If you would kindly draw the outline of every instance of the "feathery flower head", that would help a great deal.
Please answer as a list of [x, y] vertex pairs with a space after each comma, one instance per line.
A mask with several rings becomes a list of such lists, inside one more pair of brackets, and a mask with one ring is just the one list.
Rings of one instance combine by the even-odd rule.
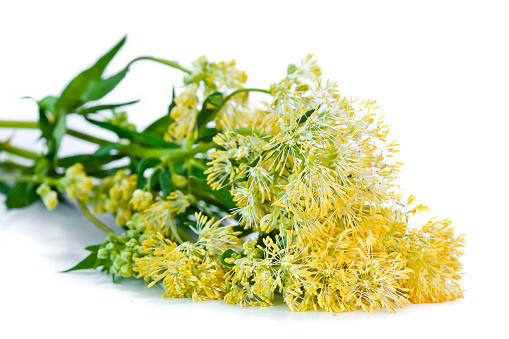
[[222, 254], [226, 249], [239, 246], [241, 241], [236, 237], [242, 233], [238, 231], [237, 232], [233, 230], [234, 225], [221, 226], [221, 222], [231, 216], [226, 216], [216, 222], [214, 218], [209, 219], [205, 214], [199, 213], [195, 213], [196, 221], [196, 228], [192, 228], [198, 236], [198, 239], [195, 245], [204, 247], [210, 256], [216, 256]]

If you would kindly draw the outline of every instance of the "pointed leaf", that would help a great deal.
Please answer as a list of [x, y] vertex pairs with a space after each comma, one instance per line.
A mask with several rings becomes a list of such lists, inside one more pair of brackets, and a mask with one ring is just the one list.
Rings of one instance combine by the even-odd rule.
[[145, 129], [144, 132], [146, 132], [160, 136], [164, 136], [167, 131], [168, 131], [168, 127], [173, 123], [173, 119], [168, 115], [165, 115], [152, 123], [152, 124]]
[[8, 195], [11, 188], [7, 185], [1, 182], [0, 183], [0, 193], [6, 195]]
[[229, 191], [225, 189], [214, 190], [207, 184], [206, 180], [193, 176], [189, 177], [192, 193], [198, 198], [204, 199], [212, 199], [213, 203], [228, 210], [237, 207]]
[[160, 169], [158, 175], [159, 183], [164, 196], [169, 196], [172, 191], [173, 191], [172, 182], [172, 176], [171, 172], [167, 169]]
[[16, 183], [10, 190], [7, 196], [6, 204], [7, 208], [11, 209], [16, 208], [22, 208], [27, 206], [38, 200], [39, 197], [36, 193], [36, 186], [32, 183]]
[[111, 151], [116, 150], [117, 150], [123, 146], [122, 144], [118, 143], [112, 143], [104, 146], [102, 146], [92, 155], [95, 157], [100, 157], [108, 155], [110, 155]]
[[222, 93], [217, 92], [212, 94], [205, 100], [203, 104], [202, 109], [198, 115], [196, 125], [199, 131], [203, 130], [206, 126], [208, 122], [213, 120], [217, 114], [224, 101]]
[[83, 260], [79, 263], [73, 267], [64, 271], [60, 272], [65, 273], [77, 270], [88, 269], [94, 269], [98, 267], [100, 265], [96, 265], [98, 264], [97, 251], [99, 250], [94, 250]]
[[105, 79], [92, 80], [88, 86], [85, 92], [81, 96], [81, 100], [84, 102], [94, 101], [99, 100], [115, 88], [120, 82], [124, 78], [128, 71], [128, 69], [126, 68], [115, 75], [109, 78]]
[[152, 168], [160, 163], [161, 161], [160, 159], [150, 158], [144, 158], [139, 161], [136, 165], [136, 169], [135, 173], [137, 174], [138, 180], [138, 185], [142, 187], [145, 183], [144, 173], [146, 169], [151, 168]]
[[90, 155], [86, 154], [84, 155], [77, 155], [63, 158], [59, 159], [58, 165], [63, 168], [67, 168], [77, 163], [81, 163], [84, 167], [85, 172], [90, 175], [94, 172], [101, 170], [103, 166], [113, 161], [118, 160], [126, 156], [120, 154], [112, 155], [108, 154], [104, 154], [98, 155], [94, 154]]
[[82, 96], [87, 90], [90, 84], [94, 80], [100, 80], [103, 73], [106, 67], [125, 42], [126, 38], [125, 36], [120, 42], [116, 44], [113, 48], [104, 55], [90, 68], [82, 72], [69, 83], [62, 93], [57, 103], [56, 109], [71, 112], [75, 110], [83, 104]]
[[86, 115], [91, 113], [95, 113], [102, 110], [109, 110], [120, 107], [137, 103], [139, 102], [139, 100], [135, 100], [135, 101], [126, 102], [126, 103], [113, 104], [109, 104], [93, 106], [79, 109], [77, 113], [85, 116]]
[[149, 146], [159, 148], [180, 148], [179, 146], [173, 143], [165, 141], [163, 137], [149, 132], [143, 132], [141, 133], [134, 131], [129, 130], [115, 125], [109, 122], [95, 120], [87, 117], [87, 121], [98, 126], [112, 131], [117, 134], [119, 138], [127, 139], [137, 143], [141, 145]]
[[47, 157], [51, 159], [55, 158], [59, 148], [61, 141], [67, 130], [66, 123], [66, 119], [65, 115], [57, 115], [56, 106], [58, 98], [51, 96], [47, 96], [38, 102], [39, 110], [39, 127], [41, 131], [41, 137], [46, 140], [47, 152]]

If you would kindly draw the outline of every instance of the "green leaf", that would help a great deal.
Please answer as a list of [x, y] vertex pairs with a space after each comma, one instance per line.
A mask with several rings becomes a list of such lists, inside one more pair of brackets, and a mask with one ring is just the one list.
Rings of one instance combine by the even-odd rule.
[[83, 260], [79, 263], [78, 264], [71, 268], [61, 272], [61, 273], [65, 273], [77, 270], [90, 269], [94, 269], [101, 265], [98, 265], [100, 259], [97, 258], [98, 249], [95, 249]]
[[172, 182], [172, 176], [171, 172], [167, 169], [163, 169], [165, 168], [159, 170], [158, 177], [160, 186], [163, 193], [163, 196], [169, 196], [172, 191], [173, 191]]
[[224, 101], [222, 93], [217, 92], [212, 94], [205, 100], [203, 104], [202, 109], [198, 115], [196, 125], [199, 131], [205, 129], [208, 122], [213, 120], [217, 114]]
[[304, 123], [319, 107], [318, 105], [318, 108], [309, 110], [301, 116], [300, 116], [298, 120], [298, 124]]
[[134, 100], [136, 101], [124, 102], [126, 103], [112, 104], [107, 104], [88, 107], [79, 109], [77, 112], [79, 114], [86, 116], [86, 115], [91, 113], [95, 113], [102, 110], [109, 110], [120, 107], [134, 104], [139, 102], [139, 100]]
[[[119, 42], [113, 48], [104, 55], [90, 68], [82, 72], [71, 81], [63, 91], [56, 105], [57, 110], [63, 110], [67, 112], [72, 112], [85, 103], [82, 97], [87, 91], [92, 81], [96, 80], [96, 81], [100, 80], [103, 73], [108, 64], [124, 44], [126, 39], [126, 36]], [[96, 96], [95, 90], [91, 90]], [[97, 93], [101, 92], [99, 89]]]
[[66, 123], [66, 119], [65, 115], [58, 115], [55, 108], [58, 98], [51, 96], [47, 96], [38, 102], [39, 110], [39, 127], [41, 131], [41, 137], [46, 140], [47, 152], [46, 156], [50, 159], [56, 158], [61, 141], [67, 130]]
[[58, 165], [61, 167], [67, 168], [77, 163], [81, 163], [84, 167], [87, 174], [91, 175], [91, 173], [96, 172], [102, 170], [102, 166], [125, 157], [124, 155], [116, 154], [118, 155], [102, 154], [99, 155], [95, 154], [90, 155], [87, 154], [83, 155], [79, 155], [71, 156], [59, 159]]
[[58, 100], [58, 98], [53, 96], [46, 96], [46, 97], [37, 102], [38, 107], [48, 112], [54, 117], [57, 115], [56, 108], [56, 104]]
[[88, 86], [85, 92], [80, 97], [83, 102], [95, 101], [100, 99], [113, 90], [118, 84], [124, 78], [128, 71], [128, 69], [126, 68], [115, 75], [109, 78], [105, 79], [92, 80]]
[[27, 206], [38, 200], [39, 196], [36, 193], [36, 186], [32, 183], [27, 183], [19, 182], [14, 185], [10, 190], [7, 196], [6, 204], [7, 208], [11, 209], [18, 208], [22, 208]]
[[201, 131], [198, 140], [197, 138], [197, 142], [208, 142], [212, 141], [213, 137], [219, 133], [219, 132], [217, 129], [213, 128], [206, 128]]
[[1, 182], [0, 183], [0, 193], [6, 195], [6, 196], [10, 193], [8, 192], [12, 189], [9, 186]]
[[213, 203], [220, 207], [228, 210], [237, 207], [229, 191], [223, 188], [219, 190], [214, 190], [207, 184], [206, 180], [192, 175], [189, 179], [192, 192], [198, 199], [208, 200], [212, 199]]
[[155, 121], [144, 130], [144, 134], [146, 132], [160, 136], [164, 136], [167, 131], [168, 131], [168, 127], [173, 123], [173, 119], [168, 115], [166, 115], [162, 117]]
[[228, 250], [224, 251], [221, 257], [221, 262], [224, 266], [231, 267], [235, 266], [235, 264], [231, 264], [226, 262], [225, 259], [231, 258], [232, 255], [236, 253], [233, 249], [226, 249]]
[[116, 150], [117, 150], [123, 146], [122, 144], [118, 143], [112, 143], [104, 146], [102, 146], [92, 155], [95, 157], [99, 157], [103, 156], [110, 155], [111, 151]]
[[155, 167], [157, 165], [162, 161], [160, 159], [152, 158], [144, 158], [139, 161], [136, 165], [135, 173], [137, 174], [138, 180], [138, 186], [143, 186], [145, 183], [144, 173], [146, 169]]
[[176, 94], [175, 96], [175, 88], [173, 88], [172, 91], [172, 99], [170, 104], [168, 108], [168, 115], [172, 114], [171, 113], [171, 112], [176, 105], [175, 98]]
[[293, 64], [289, 64], [287, 68], [287, 75], [293, 74], [297, 69], [298, 69], [296, 65], [292, 63]]
[[97, 245], [92, 245], [85, 247], [85, 250], [92, 251], [90, 252], [94, 251], [98, 251], [103, 244], [99, 244]]
[[87, 171], [87, 175], [97, 178], [104, 178], [108, 176], [112, 176], [118, 172], [120, 170], [124, 170], [129, 168], [129, 166], [123, 166], [119, 167], [116, 167], [107, 169], [103, 169], [91, 170]]
[[134, 131], [129, 130], [115, 125], [109, 122], [95, 120], [90, 118], [86, 118], [89, 122], [98, 126], [109, 130], [117, 134], [119, 138], [127, 139], [132, 141], [141, 145], [158, 148], [180, 148], [179, 146], [173, 143], [165, 141], [163, 137], [149, 132], [143, 132], [141, 133]]

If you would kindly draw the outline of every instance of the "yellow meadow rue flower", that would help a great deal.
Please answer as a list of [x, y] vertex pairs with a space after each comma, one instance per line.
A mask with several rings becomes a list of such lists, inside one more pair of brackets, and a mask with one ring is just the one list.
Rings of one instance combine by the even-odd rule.
[[[114, 212], [117, 225], [124, 226], [124, 235], [117, 235], [84, 209], [86, 215], [100, 228], [111, 234], [103, 245], [87, 247], [93, 254], [76, 267], [92, 266], [89, 258], [97, 257], [93, 264], [114, 275], [143, 277], [150, 287], [159, 282], [165, 287], [165, 297], [187, 297], [195, 300], [218, 299], [243, 306], [270, 306], [278, 293], [292, 311], [323, 310], [331, 312], [343, 312], [361, 309], [368, 312], [382, 308], [392, 312], [410, 303], [440, 302], [463, 297], [459, 283], [464, 235], [455, 236], [449, 220], [431, 220], [418, 228], [411, 227], [415, 215], [428, 209], [423, 205], [410, 206], [416, 197], [410, 196], [404, 204], [395, 181], [401, 163], [392, 160], [398, 145], [388, 141], [388, 129], [382, 118], [376, 118], [374, 101], [349, 98], [340, 94], [336, 83], [321, 80], [321, 71], [311, 54], [298, 64], [289, 64], [285, 78], [271, 85], [269, 90], [243, 88], [247, 75], [236, 68], [235, 61], [213, 62], [203, 56], [194, 61], [189, 71], [172, 61], [162, 61], [187, 73], [166, 117], [160, 119], [143, 132], [133, 134], [117, 151], [131, 160], [128, 170], [100, 179], [107, 167], [95, 159], [89, 166], [98, 177], [95, 187], [81, 164], [69, 167], [63, 178], [53, 178], [59, 171], [50, 169], [48, 177], [35, 171], [36, 175], [23, 177], [22, 181], [41, 184], [36, 192], [49, 210], [58, 204], [57, 194], [50, 185], [92, 207], [95, 213]], [[108, 122], [125, 130], [136, 131], [125, 113], [114, 113]], [[251, 107], [249, 91], [270, 93], [270, 98], [263, 109]], [[156, 165], [155, 171], [148, 180], [130, 172], [142, 173]], [[259, 239], [239, 236], [259, 231]], [[160, 145], [161, 137], [172, 144]], [[236, 231], [239, 225], [245, 228], [244, 232]], [[2, 178], [11, 179], [10, 173]]]
[[202, 84], [204, 87], [204, 91], [206, 95], [216, 92], [228, 89], [234, 89], [241, 88], [243, 84], [247, 81], [247, 76], [245, 72], [238, 70], [235, 66], [236, 64], [235, 59], [227, 62], [222, 61], [220, 62], [210, 62], [205, 55], [200, 57], [192, 63], [194, 69], [192, 73], [184, 79], [186, 83]]
[[291, 269], [290, 265], [286, 265], [294, 260], [287, 256], [280, 260], [277, 256], [281, 254], [264, 250], [262, 247], [257, 246], [256, 241], [245, 242], [239, 252], [239, 254], [234, 256], [232, 262], [234, 265], [232, 269], [225, 277], [229, 287], [224, 299], [225, 303], [238, 304], [241, 306], [271, 306], [275, 290], [286, 291], [286, 286], [283, 288], [283, 282], [286, 282], [288, 278], [295, 279], [285, 274], [285, 270]]
[[240, 246], [240, 241], [237, 236], [241, 234], [238, 230], [237, 232], [233, 230], [234, 225], [221, 226], [223, 220], [231, 216], [226, 216], [220, 220], [217, 221], [213, 218], [210, 219], [201, 213], [195, 213], [196, 221], [196, 228], [192, 228], [198, 236], [198, 239], [196, 243], [197, 246], [203, 246], [207, 251], [208, 255], [212, 256], [216, 256], [220, 255], [229, 248], [234, 248]]
[[129, 202], [131, 206], [132, 206], [134, 210], [139, 211], [146, 209], [151, 204], [153, 200], [153, 196], [152, 193], [144, 191], [140, 189], [136, 189], [133, 193], [133, 195]]
[[173, 219], [172, 211], [173, 207], [173, 201], [167, 200], [159, 200], [154, 202], [147, 208], [134, 214], [131, 219], [127, 222], [127, 226], [131, 229], [146, 233], [147, 232], [151, 231], [163, 234], [164, 236], [168, 235], [171, 220]]
[[409, 278], [410, 269], [406, 268], [406, 261], [401, 254], [394, 253], [390, 255], [379, 253], [375, 254], [369, 251], [365, 253], [361, 252], [359, 259], [351, 262], [348, 267], [348, 274], [346, 276], [346, 280], [348, 287], [345, 294], [344, 299], [351, 303], [357, 308], [361, 308], [365, 311], [371, 312], [379, 307], [386, 308], [390, 312], [394, 312], [395, 307], [404, 308], [408, 303], [408, 295], [404, 292], [408, 290], [400, 286], [401, 282]]
[[224, 149], [222, 150], [219, 149], [208, 153], [213, 160], [207, 164], [210, 166], [203, 174], [207, 174], [207, 183], [215, 190], [222, 188], [227, 182], [231, 182], [246, 175], [246, 170], [249, 164], [261, 154], [262, 148], [265, 143], [262, 139], [256, 136], [245, 136], [237, 134], [234, 132], [228, 132], [223, 134], [219, 132], [212, 140]]
[[267, 207], [263, 205], [259, 199], [258, 195], [254, 192], [252, 187], [236, 187], [233, 191], [233, 200], [237, 203], [237, 207], [231, 210], [234, 215], [240, 215], [240, 222], [246, 229], [249, 228], [258, 229], [260, 222], [261, 218], [267, 213]]
[[95, 213], [101, 214], [106, 213], [115, 213], [116, 224], [123, 227], [132, 218], [134, 206], [130, 202], [132, 199], [137, 186], [137, 175], [128, 175], [124, 170], [119, 170], [112, 176], [104, 178], [99, 184], [93, 187], [93, 196], [89, 202]]
[[191, 200], [195, 199], [191, 196], [189, 195], [185, 195], [180, 191], [179, 190], [172, 192], [168, 197], [169, 202], [170, 200], [170, 212], [175, 214], [179, 214], [184, 213], [186, 209], [190, 206], [190, 200]]
[[51, 211], [52, 210], [58, 205], [58, 195], [56, 191], [52, 190], [50, 186], [44, 183], [37, 188], [36, 193], [41, 197], [43, 202], [47, 209]]
[[93, 188], [92, 178], [86, 175], [83, 164], [77, 163], [76, 164], [68, 168], [65, 173], [65, 177], [61, 179], [60, 184], [64, 189], [67, 194], [70, 198], [75, 199], [75, 198], [80, 201], [86, 201], [90, 198]]
[[169, 128], [166, 138], [168, 141], [175, 140], [179, 142], [185, 139], [188, 139], [194, 136], [194, 125], [199, 112], [198, 103], [198, 93], [197, 95], [198, 87], [195, 83], [194, 85], [187, 86], [185, 90], [173, 100], [176, 106], [172, 109], [170, 116], [175, 121]]
[[322, 74], [320, 67], [317, 64], [316, 60], [312, 60], [313, 56], [314, 55], [310, 54], [303, 60], [302, 60], [299, 66], [291, 65], [288, 68], [288, 78], [297, 80], [299, 78], [312, 81], [316, 81], [319, 80]]
[[450, 226], [452, 222], [448, 219], [440, 221], [430, 221], [423, 225], [421, 229], [415, 230], [410, 230], [405, 240], [396, 243], [395, 248], [407, 259], [407, 266], [413, 271], [409, 273], [410, 279], [402, 285], [409, 289], [410, 300], [414, 303], [435, 302], [441, 302], [455, 300], [463, 296], [463, 292], [459, 285], [461, 274], [462, 265], [459, 261], [459, 257], [463, 254], [462, 248], [465, 240], [463, 234], [455, 237], [453, 230]]
[[166, 290], [164, 296], [180, 298], [185, 297], [195, 300], [217, 299], [221, 299], [224, 295], [226, 291], [226, 284], [223, 278], [225, 271], [217, 262], [212, 260], [208, 257], [203, 258], [196, 255], [194, 251], [185, 250], [185, 246], [179, 246], [164, 237], [160, 233], [156, 236], [150, 236], [143, 244], [143, 250], [146, 255], [145, 257], [134, 259], [137, 266], [133, 269], [139, 273], [138, 278], [144, 277], [147, 280], [151, 281], [149, 287], [158, 282], [162, 282]]

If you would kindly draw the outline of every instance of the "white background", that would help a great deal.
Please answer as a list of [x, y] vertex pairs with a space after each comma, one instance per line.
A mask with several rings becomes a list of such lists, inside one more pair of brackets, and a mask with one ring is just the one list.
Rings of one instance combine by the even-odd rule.
[[[63, 205], [51, 214], [38, 204], [25, 210], [7, 211], [0, 206], [0, 334], [1, 338], [50, 337], [156, 336], [161, 337], [211, 335], [258, 337], [278, 334], [296, 337], [321, 333], [333, 337], [437, 337], [481, 335], [491, 338], [506, 336], [507, 298], [508, 181], [507, 176], [509, 67], [507, 2], [485, 1], [355, 1], [251, 1], [88, 1], [7, 1], [0, 3], [0, 119], [35, 120], [38, 113], [32, 101], [18, 99], [27, 94], [38, 99], [49, 94], [59, 94], [65, 84], [128, 33], [128, 42], [107, 71], [112, 74], [136, 56], [147, 55], [176, 60], [185, 65], [204, 53], [216, 61], [236, 58], [239, 68], [248, 72], [248, 86], [265, 88], [284, 77], [288, 63], [297, 63], [309, 53], [315, 53], [326, 77], [337, 81], [344, 95], [377, 100], [391, 128], [390, 137], [401, 144], [397, 159], [405, 164], [398, 179], [406, 195], [413, 193], [440, 218], [452, 218], [458, 233], [467, 233], [463, 288], [467, 291], [463, 300], [441, 304], [412, 305], [392, 315], [386, 312], [335, 314], [322, 312], [292, 313], [283, 305], [267, 308], [241, 308], [217, 302], [160, 299], [161, 288], [146, 289], [141, 281], [123, 281], [115, 286], [107, 275], [92, 271], [66, 274], [57, 273], [75, 264], [87, 254], [82, 247], [103, 242], [105, 237], [73, 209]], [[181, 84], [180, 72], [147, 62], [136, 64], [122, 84], [103, 101], [114, 102], [143, 99], [129, 110], [133, 121], [141, 128], [166, 111], [172, 84]], [[13, 143], [35, 148], [38, 134], [2, 130], [0, 140], [14, 136]], [[69, 154], [94, 148], [66, 136], [63, 153]], [[84, 128], [79, 119], [72, 119], [71, 126]]]

